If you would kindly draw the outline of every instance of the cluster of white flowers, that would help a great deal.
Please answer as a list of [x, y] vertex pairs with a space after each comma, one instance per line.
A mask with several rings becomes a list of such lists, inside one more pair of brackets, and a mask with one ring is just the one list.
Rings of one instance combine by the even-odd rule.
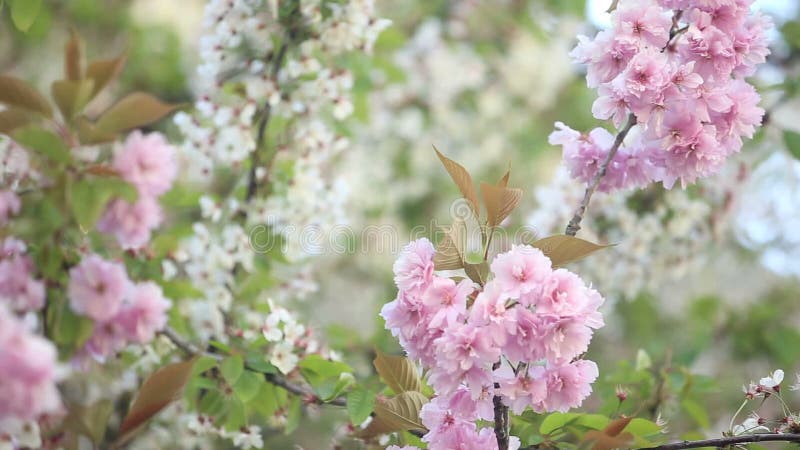
[[[401, 78], [377, 71], [372, 81], [378, 86], [369, 96], [369, 122], [356, 133], [354, 150], [348, 153], [347, 170], [354, 173], [347, 178], [356, 183], [352, 189], [362, 195], [353, 200], [366, 210], [384, 212], [385, 206], [423, 199], [441, 179], [442, 170], [431, 149], [432, 144], [477, 174], [479, 168], [488, 171], [501, 170], [509, 160], [515, 161], [515, 170], [526, 171], [521, 165], [530, 160], [530, 148], [519, 148], [521, 157], [514, 156], [515, 149], [508, 142], [531, 132], [531, 118], [552, 106], [558, 93], [569, 82], [572, 69], [567, 55], [572, 37], [572, 25], [566, 20], [562, 29], [553, 29], [546, 38], [521, 30], [497, 37], [508, 42], [507, 48], [494, 50], [478, 50], [474, 42], [462, 38], [463, 28], [484, 22], [478, 15], [482, 12], [465, 4], [452, 7], [458, 15], [445, 22], [433, 19], [423, 22], [404, 46], [395, 52], [393, 64], [405, 76]], [[484, 27], [471, 31], [472, 36], [498, 32]], [[387, 163], [375, 164], [376, 156]]]
[[[630, 299], [643, 292], [658, 293], [665, 287], [680, 281], [703, 265], [709, 255], [708, 251], [714, 240], [711, 218], [714, 211], [707, 198], [692, 198], [689, 192], [676, 189], [667, 191], [659, 188], [646, 191], [634, 190], [611, 194], [596, 193], [583, 220], [580, 237], [595, 242], [617, 245], [592, 255], [577, 271], [591, 281], [611, 299], [623, 297]], [[552, 182], [535, 190], [534, 194], [538, 204], [526, 222], [539, 236], [562, 233], [565, 225], [572, 216], [584, 193], [584, 187], [570, 178], [563, 168], [558, 170]]]
[[29, 157], [27, 151], [17, 144], [6, 135], [0, 134], [0, 185], [16, 190], [25, 179], [35, 178], [38, 176], [29, 163]]
[[[216, 167], [242, 168], [245, 161], [255, 150], [264, 154], [261, 160], [253, 159], [255, 181], [261, 185], [268, 184], [268, 195], [251, 199], [244, 211], [249, 225], [268, 225], [285, 240], [285, 254], [290, 261], [298, 261], [313, 253], [315, 246], [307, 242], [309, 237], [327, 233], [333, 225], [346, 223], [345, 205], [348, 190], [344, 181], [331, 173], [334, 157], [348, 147], [348, 140], [334, 132], [327, 118], [342, 120], [351, 115], [354, 109], [349, 93], [353, 86], [353, 76], [349, 71], [335, 67], [334, 57], [349, 51], [370, 51], [378, 34], [391, 22], [375, 17], [373, 0], [280, 2], [263, 0], [211, 0], [206, 6], [200, 48], [201, 63], [198, 67], [196, 114], [178, 113], [174, 120], [184, 135], [183, 155], [190, 179], [208, 180]], [[265, 148], [256, 149], [259, 130], [265, 123]]]

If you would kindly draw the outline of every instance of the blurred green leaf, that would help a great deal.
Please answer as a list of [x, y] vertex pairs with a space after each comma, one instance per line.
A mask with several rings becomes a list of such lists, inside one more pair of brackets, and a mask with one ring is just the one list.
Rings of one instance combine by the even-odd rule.
[[38, 14], [42, 4], [42, 0], [9, 0], [9, 7], [13, 24], [21, 31], [26, 32], [33, 24]]
[[800, 22], [796, 21], [787, 21], [781, 28], [781, 32], [784, 38], [791, 46], [796, 48], [800, 48]]
[[36, 127], [28, 127], [16, 131], [13, 138], [24, 147], [35, 152], [40, 154], [53, 161], [64, 164], [69, 164], [73, 161], [69, 149], [60, 137], [49, 131]]
[[347, 394], [347, 410], [351, 423], [355, 425], [359, 425], [365, 421], [372, 411], [375, 403], [375, 394], [372, 392], [361, 386], [356, 386]]
[[95, 224], [102, 214], [108, 202], [113, 198], [118, 197], [129, 202], [135, 201], [137, 193], [134, 187], [121, 179], [114, 177], [85, 177], [69, 186], [68, 196], [74, 217], [85, 233], [94, 229]]
[[783, 135], [783, 139], [789, 153], [796, 159], [800, 159], [800, 133], [788, 130], [784, 130]]
[[539, 433], [543, 435], [547, 435], [575, 421], [580, 415], [576, 413], [564, 413], [556, 412], [548, 415], [542, 422], [539, 428]]
[[232, 386], [235, 384], [244, 371], [244, 363], [242, 357], [238, 355], [234, 355], [226, 358], [220, 363], [220, 370], [227, 383]]
[[254, 372], [245, 370], [238, 379], [236, 383], [233, 387], [234, 392], [239, 399], [245, 404], [257, 396], [261, 387], [265, 382], [263, 376]]

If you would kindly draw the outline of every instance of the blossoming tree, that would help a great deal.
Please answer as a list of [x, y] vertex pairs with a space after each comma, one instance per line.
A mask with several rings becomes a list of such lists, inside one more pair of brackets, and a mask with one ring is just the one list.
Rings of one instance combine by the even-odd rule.
[[[655, 365], [644, 349], [632, 364], [605, 367], [594, 349], [621, 321], [605, 299], [638, 292], [651, 280], [613, 249], [643, 228], [661, 226], [675, 234], [635, 241], [655, 256], [664, 247], [693, 250], [712, 237], [704, 221], [717, 210], [690, 194], [696, 185], [723, 172], [766, 120], [759, 93], [750, 78], [766, 60], [772, 23], [747, 0], [615, 0], [607, 12], [611, 25], [591, 38], [582, 35], [569, 55], [586, 69], [586, 83], [594, 96], [590, 115], [606, 124], [581, 133], [558, 121], [547, 142], [563, 148], [563, 167], [554, 185], [535, 190], [542, 207], [526, 219], [540, 229], [567, 227], [548, 236], [513, 231], [514, 216], [521, 208], [524, 190], [511, 186], [511, 168], [495, 182], [475, 185], [468, 169], [434, 148], [420, 158], [439, 161], [461, 195], [452, 208], [452, 222], [406, 244], [393, 261], [393, 299], [381, 307], [379, 317], [388, 334], [365, 347], [314, 326], [307, 305], [320, 295], [314, 271], [323, 266], [319, 236], [333, 236], [348, 219], [348, 180], [348, 148], [388, 138], [386, 129], [369, 120], [368, 96], [376, 92], [372, 114], [382, 118], [379, 106], [425, 104], [429, 117], [451, 118], [450, 103], [470, 102], [469, 89], [500, 90], [480, 64], [480, 51], [461, 47], [452, 54], [436, 25], [422, 24], [411, 46], [397, 51], [397, 64], [409, 71], [405, 89], [380, 88], [381, 77], [373, 67], [397, 69], [373, 53], [384, 32], [392, 39], [391, 21], [379, 16], [372, 0], [209, 0], [204, 9], [192, 104], [172, 104], [142, 90], [113, 97], [128, 55], [87, 62], [87, 47], [75, 30], [63, 42], [63, 74], [49, 85], [49, 97], [21, 76], [0, 76], [0, 449], [177, 448], [288, 448], [290, 440], [335, 448], [431, 449], [634, 448], [669, 449], [736, 446], [768, 441], [800, 442], [800, 419], [786, 391], [796, 391], [780, 369], [743, 387], [743, 401], [719, 436], [670, 435], [671, 400], [707, 430], [710, 419], [694, 393], [708, 381], [685, 366]], [[37, 0], [8, 0], [8, 23], [20, 34], [34, 28], [47, 9]], [[464, 32], [473, 3], [447, 7], [455, 35]], [[607, 291], [586, 280], [619, 264], [615, 286]], [[371, 148], [357, 169], [378, 175], [383, 155]], [[411, 137], [419, 116], [409, 113], [391, 131]], [[526, 61], [525, 37], [514, 36], [510, 53]], [[784, 141], [796, 154], [800, 141], [787, 130]], [[783, 35], [797, 40], [799, 24], [783, 26]], [[502, 77], [521, 63], [500, 61]], [[448, 59], [464, 73], [441, 72]], [[317, 432], [332, 443], [302, 440]], [[474, 101], [495, 112], [491, 98]], [[627, 209], [634, 202], [658, 208]], [[437, 78], [430, 90], [423, 76]], [[747, 376], [731, 373], [736, 384]]]

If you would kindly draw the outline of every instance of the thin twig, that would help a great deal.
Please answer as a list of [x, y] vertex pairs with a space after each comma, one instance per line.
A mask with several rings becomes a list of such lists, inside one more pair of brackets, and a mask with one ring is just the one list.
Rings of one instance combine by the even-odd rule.
[[761, 442], [791, 442], [800, 443], [800, 434], [788, 434], [764, 433], [762, 434], [757, 434], [736, 436], [693, 441], [685, 441], [652, 447], [643, 448], [640, 450], [676, 450], [708, 447], [723, 448], [739, 444]]
[[592, 196], [598, 187], [602, 179], [606, 174], [608, 165], [614, 157], [631, 128], [635, 125], [637, 121], [635, 115], [630, 114], [627, 122], [623, 128], [617, 135], [614, 142], [605, 159], [586, 188], [584, 196], [582, 201], [566, 228], [565, 235], [575, 236], [580, 229], [580, 224], [586, 211]]
[[[265, 101], [264, 110], [259, 121], [258, 126], [256, 140], [256, 147], [250, 156], [251, 164], [248, 176], [247, 190], [245, 197], [245, 203], [249, 202], [255, 195], [258, 187], [256, 176], [257, 169], [260, 163], [259, 158], [259, 152], [264, 145], [266, 138], [266, 132], [267, 126], [271, 117], [271, 107], [269, 99]], [[271, 73], [271, 77], [277, 85], [277, 77], [286, 55], [288, 48], [288, 37], [283, 41], [273, 62]]]
[[[291, 393], [302, 397], [306, 402], [318, 404], [328, 404], [338, 406], [346, 406], [346, 398], [339, 397], [327, 402], [322, 400], [312, 391], [303, 386], [295, 384], [291, 382], [281, 375], [265, 373], [264, 377], [266, 381]], [[199, 355], [211, 357], [219, 361], [223, 359], [223, 355], [207, 352], [201, 350], [178, 334], [175, 330], [170, 327], [165, 327], [160, 333], [171, 341], [177, 347], [189, 356], [195, 356]], [[245, 369], [255, 372], [259, 371], [245, 364]]]

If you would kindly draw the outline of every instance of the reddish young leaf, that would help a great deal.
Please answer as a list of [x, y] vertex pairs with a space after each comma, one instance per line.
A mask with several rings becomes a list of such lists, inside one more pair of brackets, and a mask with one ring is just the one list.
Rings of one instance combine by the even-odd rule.
[[471, 176], [463, 166], [445, 156], [434, 147], [434, 150], [445, 168], [461, 192], [464, 197], [469, 203], [473, 212], [477, 217], [479, 214], [479, 201], [473, 183]]
[[64, 52], [64, 69], [66, 80], [76, 81], [83, 78], [83, 66], [82, 62], [83, 54], [83, 43], [77, 32], [71, 29], [71, 36], [65, 45]]
[[120, 440], [143, 424], [179, 397], [189, 377], [196, 358], [164, 366], [153, 373], [143, 383], [135, 400], [120, 427]]
[[115, 133], [150, 124], [156, 122], [176, 109], [181, 105], [166, 104], [150, 94], [140, 92], [136, 92], [128, 95], [113, 105], [100, 116], [95, 124], [97, 129], [102, 132], [109, 133]]
[[116, 58], [115, 59], [94, 61], [90, 63], [86, 71], [86, 77], [94, 80], [94, 88], [92, 94], [93, 97], [109, 84], [121, 71], [126, 61], [126, 54], [123, 54]]
[[0, 104], [16, 107], [39, 113], [47, 117], [52, 117], [52, 108], [46, 99], [33, 87], [25, 81], [13, 77], [0, 75]]

